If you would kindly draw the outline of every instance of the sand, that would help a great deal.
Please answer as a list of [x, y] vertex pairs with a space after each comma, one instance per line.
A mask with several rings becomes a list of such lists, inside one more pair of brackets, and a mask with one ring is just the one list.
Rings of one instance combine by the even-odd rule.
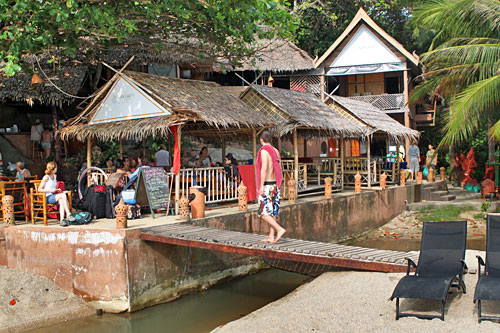
[[[240, 319], [217, 328], [214, 332], [368, 332], [500, 332], [500, 324], [487, 321], [477, 323], [477, 307], [473, 302], [473, 294], [478, 274], [466, 274], [465, 279], [467, 290], [466, 294], [455, 292], [449, 296], [445, 312], [445, 322], [439, 319], [427, 320], [412, 317], [395, 320], [395, 301], [390, 302], [389, 298], [398, 281], [405, 274], [397, 273], [382, 273], [351, 271], [339, 271], [326, 273], [299, 288], [285, 297], [262, 308]], [[440, 302], [419, 300], [401, 300], [402, 311], [422, 311], [438, 314], [440, 309]], [[490, 313], [500, 315], [500, 303], [483, 302], [483, 314]], [[467, 261], [471, 272], [476, 272], [477, 262], [475, 255], [480, 252], [467, 250]]]
[[[95, 309], [85, 303], [82, 299], [68, 291], [62, 289], [49, 279], [29, 272], [25, 272], [0, 266], [0, 332], [19, 332], [31, 329], [50, 325], [64, 321], [95, 314]], [[11, 305], [11, 301], [15, 299], [15, 304]]]

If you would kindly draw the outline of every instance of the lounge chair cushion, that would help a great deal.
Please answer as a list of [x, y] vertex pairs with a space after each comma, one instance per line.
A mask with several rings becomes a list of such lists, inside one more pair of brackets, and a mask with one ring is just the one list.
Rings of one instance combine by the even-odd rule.
[[454, 278], [455, 277], [426, 277], [411, 275], [407, 275], [400, 280], [393, 293], [390, 299], [399, 298], [433, 299], [440, 300], [445, 300], [447, 295], [449, 286]]
[[480, 299], [481, 300], [500, 300], [500, 277], [494, 277], [486, 275], [481, 275], [475, 290], [474, 300]]

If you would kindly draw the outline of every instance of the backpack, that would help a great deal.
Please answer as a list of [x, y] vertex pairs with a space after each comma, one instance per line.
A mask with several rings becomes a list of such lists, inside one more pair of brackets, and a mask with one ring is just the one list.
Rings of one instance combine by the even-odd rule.
[[112, 201], [113, 190], [111, 186], [105, 186], [105, 192], [101, 192], [103, 187], [93, 185], [88, 187], [85, 193], [83, 201], [83, 209], [88, 212], [94, 217], [98, 218], [114, 218], [114, 215]]
[[127, 207], [128, 206], [127, 218], [130, 219], [137, 219], [142, 217], [140, 204], [139, 206], [138, 204], [133, 205], [129, 205], [128, 203]]
[[72, 215], [75, 219], [75, 221], [69, 222], [71, 221], [66, 222], [70, 225], [82, 225], [90, 223], [92, 219], [92, 217], [91, 213], [87, 212], [78, 212], [80, 213], [72, 214]]

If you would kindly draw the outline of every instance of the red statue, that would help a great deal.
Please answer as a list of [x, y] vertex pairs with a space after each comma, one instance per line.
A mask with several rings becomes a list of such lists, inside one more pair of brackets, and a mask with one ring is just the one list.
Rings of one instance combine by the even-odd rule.
[[[478, 181], [472, 178], [472, 176], [471, 176], [474, 171], [475, 167], [477, 167], [477, 164], [475, 160], [475, 154], [473, 148], [471, 148], [467, 155], [467, 157], [463, 160], [462, 165], [464, 177], [463, 181], [464, 185], [470, 184], [474, 186], [478, 184]], [[463, 155], [463, 153], [460, 154]]]
[[485, 164], [485, 175], [484, 179], [487, 179], [494, 180], [495, 174], [495, 170], [494, 165], [490, 166], [489, 167], [487, 161]]

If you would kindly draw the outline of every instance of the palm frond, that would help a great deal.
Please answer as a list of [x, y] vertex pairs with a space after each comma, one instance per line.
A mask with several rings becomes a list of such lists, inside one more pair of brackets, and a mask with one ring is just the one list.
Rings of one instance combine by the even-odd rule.
[[497, 108], [500, 104], [500, 75], [498, 75], [472, 84], [457, 95], [451, 105], [449, 115], [445, 126], [446, 134], [441, 143], [442, 144], [455, 144], [466, 139], [479, 128], [480, 121], [488, 116], [484, 111]]

